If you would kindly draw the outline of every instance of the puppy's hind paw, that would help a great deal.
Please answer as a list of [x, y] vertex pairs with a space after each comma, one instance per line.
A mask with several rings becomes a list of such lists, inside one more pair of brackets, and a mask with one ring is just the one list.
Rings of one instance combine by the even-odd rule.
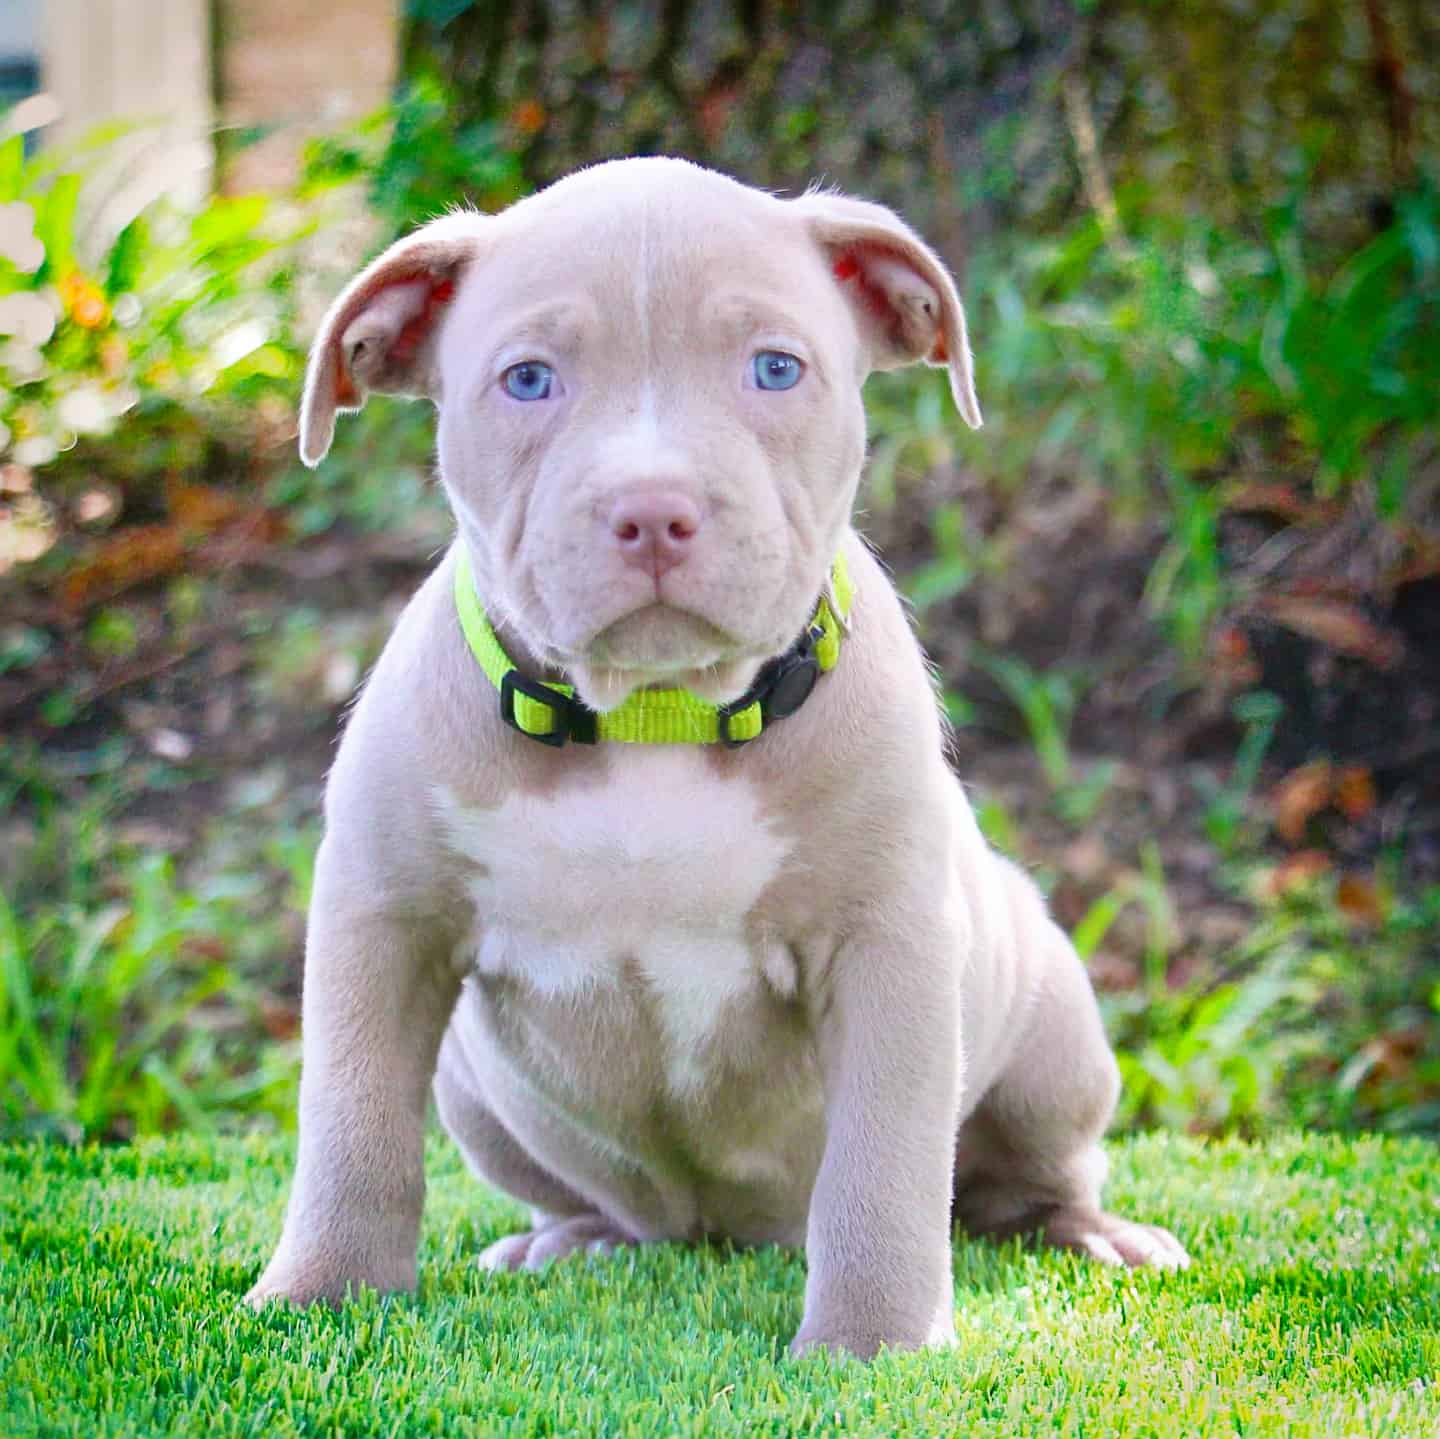
[[1165, 1228], [1131, 1221], [1096, 1209], [1064, 1207], [1047, 1216], [1040, 1233], [1042, 1242], [1083, 1253], [1102, 1262], [1116, 1266], [1185, 1269], [1191, 1264], [1190, 1257], [1178, 1240]]
[[491, 1244], [480, 1255], [478, 1261], [481, 1268], [488, 1271], [536, 1270], [578, 1251], [594, 1254], [608, 1254], [619, 1248], [632, 1245], [637, 1241], [603, 1215], [588, 1214], [559, 1220], [530, 1231], [507, 1236]]

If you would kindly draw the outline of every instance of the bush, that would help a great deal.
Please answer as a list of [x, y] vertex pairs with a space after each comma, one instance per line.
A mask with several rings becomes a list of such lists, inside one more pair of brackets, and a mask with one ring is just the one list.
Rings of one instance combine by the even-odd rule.
[[1440, 923], [1440, 887], [1410, 899], [1383, 892], [1373, 896], [1363, 919], [1337, 902], [1337, 882], [1328, 879], [1306, 884], [1262, 907], [1251, 935], [1204, 980], [1171, 989], [1162, 964], [1139, 989], [1105, 997], [1105, 1008], [1125, 1083], [1119, 1122], [1123, 1128], [1169, 1126], [1200, 1133], [1258, 1133], [1289, 1126], [1429, 1132], [1440, 1126], [1440, 982], [1433, 969], [1433, 938]]
[[182, 1127], [204, 1132], [264, 1120], [279, 1126], [292, 1124], [296, 1066], [295, 1017], [267, 983], [286, 944], [282, 921], [307, 903], [310, 844], [271, 851], [269, 868], [283, 862], [294, 882], [283, 906], [260, 855], [223, 867], [193, 861], [187, 872], [172, 855], [125, 839], [116, 828], [125, 801], [157, 778], [122, 744], [110, 743], [89, 759], [78, 803], [72, 786], [12, 755], [0, 769], [0, 809], [9, 809], [23, 787], [32, 819], [10, 827], [10, 851], [0, 865], [0, 1134], [45, 1133], [73, 1141], [124, 1138]]
[[[1123, 744], [1084, 760], [1089, 699], [1117, 670], [1160, 672], [1161, 708], [1182, 688], [1217, 683], [1203, 666], [1221, 617], [1259, 606], [1271, 577], [1245, 567], [1225, 529], [1244, 493], [1264, 488], [1292, 552], [1335, 533], [1336, 515], [1359, 516], [1353, 549], [1374, 554], [1374, 579], [1433, 566], [1433, 397], [1440, 386], [1440, 199], [1424, 184], [1398, 198], [1391, 225], [1347, 254], [1315, 245], [1298, 198], [1246, 229], [1175, 215], [1136, 191], [1121, 196], [1119, 230], [1086, 220], [977, 251], [966, 279], [988, 427], [972, 440], [954, 423], [942, 376], [880, 376], [870, 387], [872, 508], [911, 512], [887, 551], [946, 662], [953, 602], [982, 585], [1005, 602], [1019, 539], [975, 524], [969, 496], [1025, 513], [1050, 484], [1091, 489], [1120, 520], [1144, 519], [1152, 626], [1134, 654], [1060, 655], [988, 638], [945, 675], [952, 718], [966, 724], [981, 708], [954, 688], [965, 668], [1016, 714], [1067, 833], [1106, 826]], [[214, 199], [193, 215], [163, 205], [101, 225], [89, 173], [0, 146], [0, 327], [15, 336], [0, 347], [0, 570], [59, 584], [63, 622], [41, 603], [0, 629], [0, 699], [19, 692], [36, 731], [103, 724], [142, 733], [150, 720], [125, 713], [126, 671], [162, 673], [169, 651], [225, 640], [252, 670], [227, 698], [281, 708], [262, 676], [298, 645], [306, 673], [346, 647], [347, 618], [312, 604], [378, 606], [325, 584], [238, 611], [210, 579], [176, 578], [163, 596], [142, 583], [203, 568], [195, 539], [238, 513], [265, 546], [345, 524], [403, 530], [395, 592], [449, 527], [427, 478], [431, 419], [424, 406], [376, 402], [341, 429], [332, 459], [313, 473], [296, 464], [289, 442], [303, 357], [296, 333], [298, 248], [332, 188], [365, 186], [377, 217], [375, 244], [463, 198], [494, 207], [522, 194], [526, 181], [503, 132], [481, 121], [452, 134], [445, 90], [423, 78], [385, 115], [313, 147], [299, 196]], [[76, 783], [68, 819], [46, 798], [49, 781], [0, 745], [0, 779], [42, 838], [0, 872], [0, 1067], [14, 1074], [0, 1116], [6, 1125], [103, 1136], [284, 1113], [289, 1058], [270, 1038], [268, 980], [294, 959], [296, 937], [269, 926], [256, 872], [274, 881], [302, 852], [283, 820], [259, 816], [289, 859], [246, 867], [203, 849], [180, 859], [112, 833], [150, 781], [119, 790], [98, 771]], [[1325, 888], [1254, 904], [1255, 932], [1185, 968], [1157, 942], [1138, 980], [1105, 998], [1128, 1077], [1123, 1122], [1258, 1131], [1278, 1121], [1425, 1128], [1437, 1122], [1437, 1006], [1423, 960], [1436, 897], [1399, 879], [1360, 924]], [[1222, 770], [1196, 830], [1236, 875], [1253, 871], [1268, 840], [1250, 795], [1295, 721], [1275, 703], [1259, 742]], [[1088, 954], [1120, 909], [1167, 901], [1157, 858], [1135, 886], [1094, 897], [1077, 935]], [[311, 728], [331, 723], [328, 692], [305, 711]], [[186, 722], [197, 719], [183, 683], [169, 697]], [[957, 461], [969, 472], [966, 508], [955, 498]]]
[[969, 450], [977, 467], [1013, 484], [1036, 465], [1106, 489], [1120, 513], [1164, 513], [1168, 539], [1151, 580], [1150, 599], [1183, 653], [1197, 659], [1229, 595], [1218, 533], [1222, 512], [1243, 485], [1285, 477], [1292, 517], [1306, 524], [1322, 516], [1312, 502], [1332, 499], [1365, 503], [1388, 529], [1384, 544], [1417, 554], [1434, 495], [1434, 396], [1440, 392], [1440, 192], [1427, 185], [1399, 198], [1394, 223], [1360, 249], [1336, 257], [1308, 253], [1298, 196], [1253, 235], [1146, 213], [1132, 201], [1129, 238], [1108, 243], [1098, 220], [1086, 220], [1064, 235], [977, 260], [971, 286], [989, 426]]
[[[0, 330], [11, 336], [0, 350], [0, 453], [5, 460], [10, 524], [0, 524], [0, 568], [36, 558], [55, 539], [59, 506], [85, 492], [81, 523], [102, 524], [130, 499], [156, 504], [155, 490], [166, 477], [193, 476], [217, 450], [231, 459], [287, 429], [301, 358], [293, 337], [293, 308], [287, 263], [299, 230], [267, 196], [215, 197], [193, 214], [159, 202], [134, 215], [115, 214], [80, 169], [25, 156], [19, 136], [0, 145]], [[123, 419], [123, 443], [108, 440]]]

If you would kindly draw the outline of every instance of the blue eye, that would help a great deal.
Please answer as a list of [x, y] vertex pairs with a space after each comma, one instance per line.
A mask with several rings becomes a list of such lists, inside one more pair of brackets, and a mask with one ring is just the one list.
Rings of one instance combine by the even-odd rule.
[[550, 366], [538, 361], [525, 361], [509, 367], [502, 375], [502, 384], [506, 392], [513, 398], [520, 401], [533, 401], [547, 399], [551, 395], [554, 373]]
[[760, 351], [754, 358], [753, 371], [757, 386], [762, 390], [781, 391], [793, 388], [799, 381], [803, 373], [804, 367], [800, 359], [793, 355], [775, 350]]

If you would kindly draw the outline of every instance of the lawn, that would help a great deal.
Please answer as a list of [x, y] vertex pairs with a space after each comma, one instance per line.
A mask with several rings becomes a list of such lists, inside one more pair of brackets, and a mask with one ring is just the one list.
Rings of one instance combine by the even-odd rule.
[[239, 1301], [278, 1232], [291, 1151], [287, 1140], [184, 1137], [104, 1150], [21, 1143], [0, 1150], [1, 1435], [39, 1435], [447, 1435], [905, 1434], [928, 1435], [1435, 1435], [1440, 1427], [1440, 1162], [1428, 1141], [1281, 1137], [1263, 1146], [1148, 1136], [1115, 1145], [1112, 1202], [1176, 1228], [1197, 1261], [1184, 1275], [1117, 1273], [1063, 1256], [961, 1241], [955, 1251], [958, 1347], [951, 1352], [883, 1356], [872, 1365], [784, 1357], [800, 1315], [804, 1264], [798, 1254], [662, 1248], [612, 1258], [570, 1260], [541, 1275], [483, 1276], [471, 1261], [481, 1245], [521, 1223], [519, 1209], [473, 1182], [445, 1142], [433, 1143], [419, 1297], [383, 1301], [370, 1294], [336, 1311], [249, 1313]]

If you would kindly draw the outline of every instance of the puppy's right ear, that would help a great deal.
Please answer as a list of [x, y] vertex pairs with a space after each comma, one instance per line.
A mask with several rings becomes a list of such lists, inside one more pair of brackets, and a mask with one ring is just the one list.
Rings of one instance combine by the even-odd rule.
[[337, 411], [360, 409], [368, 392], [436, 395], [435, 352], [438, 323], [455, 292], [462, 271], [479, 252], [488, 217], [467, 211], [439, 218], [389, 248], [354, 279], [331, 306], [320, 327], [310, 353], [299, 424], [299, 455], [308, 466], [317, 466], [331, 447]]

